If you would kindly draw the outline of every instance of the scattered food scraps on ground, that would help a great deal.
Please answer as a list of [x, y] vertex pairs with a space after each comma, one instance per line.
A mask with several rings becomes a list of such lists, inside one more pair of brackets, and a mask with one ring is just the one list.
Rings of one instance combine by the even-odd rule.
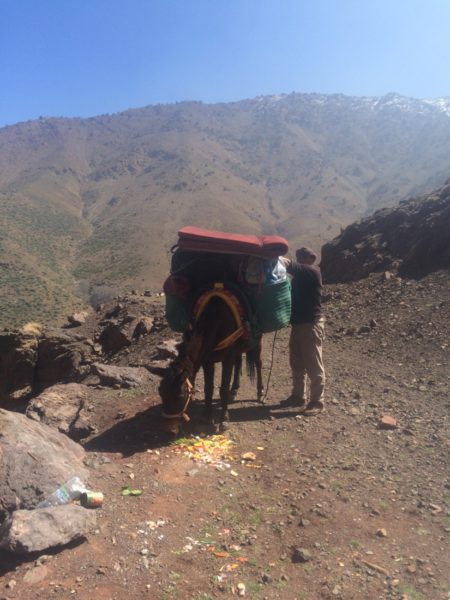
[[156, 521], [151, 521], [153, 520], [147, 521], [146, 520], [146, 524], [150, 530], [154, 530], [165, 525], [167, 522], [167, 521], [163, 519], [159, 519]]
[[257, 457], [255, 453], [253, 452], [245, 452], [241, 454], [241, 459], [244, 461], [255, 461]]
[[121, 495], [124, 496], [138, 496], [142, 495], [143, 491], [139, 489], [132, 489], [128, 486], [123, 486], [121, 489]]
[[[181, 438], [174, 442], [173, 447], [175, 452], [184, 455], [198, 463], [202, 463], [211, 465], [217, 470], [231, 469], [230, 473], [233, 477], [238, 477], [238, 473], [231, 468], [230, 462], [235, 461], [238, 457], [233, 456], [232, 449], [234, 442], [224, 435], [213, 435], [209, 437], [201, 437], [197, 436], [190, 438]], [[243, 466], [256, 469], [262, 468], [262, 464], [256, 464], [257, 458], [257, 453], [248, 451], [240, 454], [240, 462]], [[260, 445], [257, 449], [264, 449]]]
[[197, 462], [209, 464], [219, 469], [230, 468], [229, 463], [224, 459], [232, 460], [231, 449], [233, 443], [230, 439], [223, 435], [214, 435], [207, 438], [193, 437], [195, 438], [184, 438], [177, 440], [174, 444], [174, 449], [176, 453], [181, 453]]

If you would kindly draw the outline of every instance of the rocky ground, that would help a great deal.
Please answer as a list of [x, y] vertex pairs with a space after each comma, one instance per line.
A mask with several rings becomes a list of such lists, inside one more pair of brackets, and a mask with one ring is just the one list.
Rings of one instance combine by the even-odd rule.
[[[287, 345], [289, 330], [264, 336], [264, 379], [269, 381], [266, 407], [254, 402], [255, 390], [245, 376], [238, 399], [231, 407], [230, 454], [212, 465], [193, 460], [161, 436], [156, 376], [149, 377], [140, 387], [127, 389], [93, 386], [88, 402], [89, 418], [95, 430], [83, 443], [87, 451], [90, 489], [104, 492], [103, 508], [96, 509], [97, 527], [87, 539], [64, 549], [21, 559], [4, 552], [0, 555], [0, 599], [26, 599], [71, 598], [104, 600], [130, 598], [201, 600], [238, 597], [295, 600], [337, 599], [442, 600], [449, 598], [450, 481], [449, 476], [449, 388], [448, 351], [450, 320], [450, 276], [440, 271], [416, 282], [381, 273], [356, 283], [329, 285], [325, 289], [327, 393], [327, 410], [320, 416], [305, 418], [277, 405], [290, 391]], [[155, 316], [156, 330], [110, 358], [111, 363], [124, 366], [146, 366], [160, 341], [174, 337], [162, 321], [162, 299], [138, 297], [134, 299]], [[79, 331], [95, 338], [98, 315], [92, 315]], [[142, 495], [121, 495], [124, 487], [142, 491]], [[194, 418], [201, 406], [199, 399], [192, 411]]]

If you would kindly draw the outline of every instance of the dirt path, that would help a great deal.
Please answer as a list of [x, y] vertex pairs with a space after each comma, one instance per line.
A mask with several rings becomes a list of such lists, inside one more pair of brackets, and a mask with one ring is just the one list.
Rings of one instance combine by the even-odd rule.
[[[89, 487], [105, 492], [105, 505], [97, 511], [99, 529], [85, 542], [61, 552], [18, 563], [1, 555], [0, 598], [25, 599], [71, 598], [105, 600], [131, 598], [203, 600], [238, 596], [255, 599], [314, 600], [322, 598], [440, 600], [449, 599], [450, 482], [449, 478], [449, 386], [448, 355], [450, 295], [448, 274], [436, 274], [418, 283], [375, 277], [351, 286], [331, 286], [327, 291], [326, 309], [328, 320], [325, 354], [328, 379], [326, 413], [309, 419], [276, 405], [290, 392], [286, 330], [277, 334], [267, 407], [255, 404], [253, 388], [245, 377], [239, 397], [231, 411], [231, 454], [215, 465], [196, 462], [165, 443], [158, 431], [156, 381], [149, 398], [117, 393], [92, 410], [100, 431], [87, 445], [92, 473]], [[267, 380], [274, 334], [264, 338], [264, 373]], [[382, 415], [393, 416], [398, 425], [392, 430], [379, 429]], [[123, 485], [143, 491], [138, 497], [120, 495]], [[241, 455], [252, 452], [254, 460], [242, 460]]]

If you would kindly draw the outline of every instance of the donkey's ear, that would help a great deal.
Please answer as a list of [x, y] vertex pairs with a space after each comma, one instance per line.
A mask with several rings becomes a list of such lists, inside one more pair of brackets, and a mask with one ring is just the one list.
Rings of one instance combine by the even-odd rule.
[[166, 366], [164, 367], [153, 364], [149, 364], [145, 365], [145, 368], [150, 372], [162, 378], [163, 378], [167, 375], [169, 371], [169, 367]]

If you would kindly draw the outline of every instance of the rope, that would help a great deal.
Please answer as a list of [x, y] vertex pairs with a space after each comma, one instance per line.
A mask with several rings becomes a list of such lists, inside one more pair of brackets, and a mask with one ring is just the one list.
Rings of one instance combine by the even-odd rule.
[[279, 330], [276, 330], [274, 336], [272, 344], [271, 361], [266, 386], [265, 392], [263, 397], [262, 402], [264, 405], [267, 398], [272, 371], [274, 359], [275, 342]]

